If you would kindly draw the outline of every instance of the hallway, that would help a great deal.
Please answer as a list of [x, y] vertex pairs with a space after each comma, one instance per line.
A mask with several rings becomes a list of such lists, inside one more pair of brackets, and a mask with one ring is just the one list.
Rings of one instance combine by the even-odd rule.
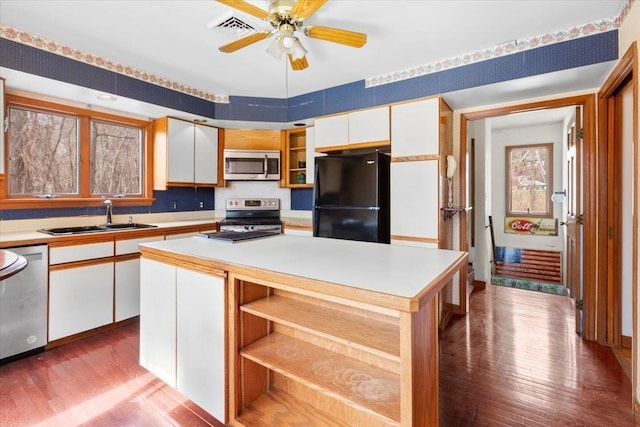
[[574, 308], [569, 298], [524, 290], [488, 285], [485, 290], [475, 290], [470, 297], [470, 313], [465, 317], [454, 319], [447, 327], [440, 338], [440, 423], [444, 426], [634, 426], [631, 403], [631, 384], [611, 349], [580, 339], [575, 333]]

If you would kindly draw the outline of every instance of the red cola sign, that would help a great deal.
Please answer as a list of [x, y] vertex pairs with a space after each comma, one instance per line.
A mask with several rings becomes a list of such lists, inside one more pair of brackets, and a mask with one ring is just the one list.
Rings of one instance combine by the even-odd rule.
[[504, 229], [505, 233], [516, 234], [539, 235], [555, 236], [558, 234], [557, 227], [557, 220], [552, 218], [541, 218], [519, 217], [505, 217], [505, 225]]

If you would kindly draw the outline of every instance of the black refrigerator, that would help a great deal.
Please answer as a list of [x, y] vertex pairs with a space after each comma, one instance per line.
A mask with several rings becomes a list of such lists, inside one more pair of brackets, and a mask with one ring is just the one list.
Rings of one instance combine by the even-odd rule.
[[332, 155], [316, 158], [315, 173], [313, 223], [313, 236], [323, 237], [371, 242], [390, 243], [390, 156], [377, 151], [364, 153]]

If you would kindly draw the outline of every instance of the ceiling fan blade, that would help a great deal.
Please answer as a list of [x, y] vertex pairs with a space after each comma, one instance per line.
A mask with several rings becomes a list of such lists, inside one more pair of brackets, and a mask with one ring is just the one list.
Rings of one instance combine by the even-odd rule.
[[294, 60], [292, 55], [288, 54], [289, 61], [291, 65], [291, 68], [295, 71], [303, 70], [309, 66], [309, 65], [305, 55], [301, 58]]
[[239, 10], [259, 18], [266, 20], [271, 19], [271, 15], [270, 13], [251, 4], [243, 0], [215, 0], [218, 2]]
[[251, 34], [247, 36], [234, 41], [223, 46], [219, 47], [219, 50], [226, 53], [230, 53], [245, 47], [258, 41], [268, 38], [272, 33], [268, 31], [264, 31]]
[[348, 46], [360, 48], [367, 42], [367, 35], [362, 33], [327, 27], [319, 26], [309, 26], [304, 31], [307, 36], [314, 38], [346, 45]]
[[298, 0], [293, 7], [290, 12], [291, 15], [299, 20], [303, 20], [306, 19], [314, 13], [325, 4], [329, 0]]

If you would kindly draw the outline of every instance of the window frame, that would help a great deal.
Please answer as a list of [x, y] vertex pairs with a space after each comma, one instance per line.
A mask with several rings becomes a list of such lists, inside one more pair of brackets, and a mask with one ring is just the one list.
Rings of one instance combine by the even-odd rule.
[[[553, 206], [550, 197], [553, 185], [553, 156], [554, 143], [542, 143], [505, 146], [505, 216], [512, 217], [520, 217], [553, 218]], [[545, 199], [545, 205], [546, 211], [543, 213], [536, 213], [516, 211], [513, 210], [512, 187], [511, 152], [515, 150], [530, 149], [540, 149], [541, 147], [547, 150], [547, 159], [548, 165], [546, 169], [548, 174], [547, 187], [547, 197]]]
[[36, 209], [41, 208], [84, 207], [102, 206], [104, 200], [101, 194], [90, 194], [91, 160], [90, 162], [91, 133], [90, 124], [92, 120], [128, 126], [138, 127], [142, 130], [141, 143], [141, 194], [118, 197], [114, 195], [104, 195], [111, 199], [116, 206], [150, 206], [154, 200], [153, 196], [152, 127], [152, 122], [106, 112], [98, 111], [21, 96], [6, 94], [5, 99], [5, 111], [7, 115], [10, 108], [13, 107], [74, 116], [79, 119], [79, 133], [78, 150], [79, 156], [78, 195], [58, 195], [49, 199], [44, 199], [28, 195], [9, 195], [9, 163], [8, 152], [9, 142], [6, 133], [4, 146], [5, 166], [5, 176], [0, 178], [0, 210], [28, 208]]

